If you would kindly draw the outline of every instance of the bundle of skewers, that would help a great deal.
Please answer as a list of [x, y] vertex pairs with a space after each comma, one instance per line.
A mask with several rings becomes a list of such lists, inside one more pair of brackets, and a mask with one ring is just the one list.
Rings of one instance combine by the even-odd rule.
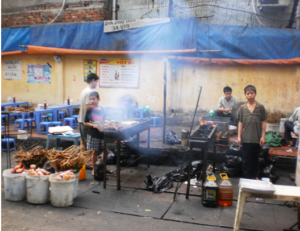
[[19, 151], [15, 154], [14, 159], [16, 163], [22, 163], [23, 165], [26, 169], [30, 168], [30, 165], [34, 164], [38, 167], [42, 168], [47, 160], [47, 151], [46, 151], [42, 149], [44, 147], [37, 145], [33, 145], [30, 147], [26, 149], [22, 146], [19, 145], [18, 147]]
[[91, 159], [93, 155], [93, 151], [84, 151], [77, 146], [74, 146], [74, 145], [62, 151], [57, 151], [53, 149], [49, 150], [47, 153], [48, 162], [51, 167], [55, 169], [55, 171], [63, 171], [67, 170], [74, 169], [80, 170], [83, 166], [85, 164]]
[[11, 112], [24, 112], [29, 113], [27, 112], [35, 111], [35, 109], [34, 108], [30, 108], [26, 109], [22, 107], [16, 107], [14, 108], [9, 108], [7, 109]]
[[140, 123], [137, 121], [127, 121], [123, 122], [113, 121], [107, 121], [107, 120], [103, 122], [93, 122], [96, 126], [100, 128], [100, 130], [115, 131], [121, 131], [127, 127], [133, 124]]

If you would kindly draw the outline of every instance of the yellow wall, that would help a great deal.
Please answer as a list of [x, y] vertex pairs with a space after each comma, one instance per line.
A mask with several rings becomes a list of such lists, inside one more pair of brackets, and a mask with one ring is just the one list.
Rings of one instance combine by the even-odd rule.
[[[300, 105], [300, 66], [233, 66], [229, 67], [217, 66], [196, 66], [184, 64], [177, 65], [174, 73], [172, 66], [168, 61], [167, 80], [167, 108], [185, 112], [193, 110], [198, 96], [199, 86], [203, 87], [199, 108], [205, 110], [216, 109], [216, 107], [219, 97], [223, 96], [223, 87], [227, 85], [233, 87], [233, 95], [243, 102], [245, 100], [243, 89], [247, 84], [253, 84], [258, 88], [257, 101], [265, 105], [266, 108], [273, 111], [277, 110], [286, 113], [292, 112], [294, 108]], [[63, 104], [63, 101], [69, 97], [73, 99], [74, 103], [78, 103], [82, 89], [86, 87], [83, 76], [84, 70], [83, 60], [99, 60], [105, 56], [62, 56], [62, 63], [56, 63], [51, 55], [38, 56], [34, 55], [22, 55], [16, 56], [2, 57], [2, 77], [1, 92], [2, 102], [6, 102], [9, 95], [14, 96], [19, 100], [29, 101], [34, 106], [46, 99], [49, 104], [54, 105]], [[161, 56], [150, 55], [150, 56], [133, 56], [130, 58], [139, 58], [140, 62], [139, 72], [140, 74], [140, 87], [136, 89], [108, 88], [97, 88], [96, 90], [100, 93], [101, 99], [101, 105], [105, 107], [116, 107], [121, 97], [125, 95], [131, 95], [137, 99], [140, 106], [150, 105], [152, 111], [163, 111], [163, 81], [164, 63], [165, 57]], [[46, 64], [48, 61], [52, 67], [51, 70], [51, 84], [39, 84], [27, 83], [27, 64]], [[4, 60], [19, 59], [22, 61], [22, 80], [5, 80], [3, 76]], [[117, 59], [125, 56], [116, 56]]]

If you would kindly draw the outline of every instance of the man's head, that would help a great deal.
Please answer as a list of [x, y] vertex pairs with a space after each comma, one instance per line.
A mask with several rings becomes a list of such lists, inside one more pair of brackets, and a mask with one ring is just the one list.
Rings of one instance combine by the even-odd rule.
[[256, 90], [255, 86], [251, 85], [249, 85], [244, 88], [244, 93], [248, 101], [252, 101], [255, 100], [256, 94]]
[[90, 88], [95, 89], [97, 85], [99, 78], [97, 75], [98, 74], [92, 73], [90, 73], [87, 77], [87, 83], [89, 84]]
[[91, 105], [96, 106], [97, 106], [100, 100], [100, 97], [98, 92], [93, 92], [89, 95], [90, 103]]
[[224, 94], [224, 95], [227, 101], [228, 99], [228, 102], [231, 98], [232, 94], [232, 89], [228, 86], [226, 86], [226, 88], [225, 86], [223, 90]]

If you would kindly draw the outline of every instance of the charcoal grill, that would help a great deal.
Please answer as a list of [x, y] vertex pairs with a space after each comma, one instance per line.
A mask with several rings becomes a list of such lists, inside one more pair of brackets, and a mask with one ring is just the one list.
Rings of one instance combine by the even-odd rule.
[[147, 145], [149, 149], [150, 143], [150, 129], [151, 119], [146, 118], [144, 119], [135, 119], [131, 121], [138, 121], [139, 123], [128, 125], [121, 131], [109, 130], [103, 130], [104, 136], [104, 177], [103, 188], [106, 188], [106, 165], [107, 155], [108, 155], [106, 147], [107, 143], [113, 143], [117, 140], [117, 156], [116, 160], [117, 172], [117, 190], [121, 190], [121, 186], [120, 181], [121, 183], [120, 174], [120, 155], [121, 141], [129, 138], [135, 135], [137, 135], [137, 140], [136, 147], [139, 148], [139, 136], [140, 132], [147, 130], [148, 130]]
[[216, 135], [217, 127], [216, 125], [211, 131], [208, 136], [204, 137], [200, 137], [198, 136], [201, 126], [200, 126], [195, 130], [190, 137], [189, 141], [190, 149], [189, 155], [188, 174], [188, 183], [186, 191], [186, 199], [190, 198], [189, 197], [190, 186], [191, 170], [192, 154], [193, 148], [201, 148], [202, 155], [203, 159], [203, 167], [202, 182], [202, 186], [205, 181], [206, 177], [207, 161], [208, 148], [211, 146], [212, 148], [214, 145]]

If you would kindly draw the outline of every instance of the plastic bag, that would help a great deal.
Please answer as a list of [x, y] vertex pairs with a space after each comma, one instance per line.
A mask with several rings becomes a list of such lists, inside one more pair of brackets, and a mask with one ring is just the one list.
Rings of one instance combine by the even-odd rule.
[[161, 193], [173, 187], [173, 182], [165, 176], [159, 178], [157, 177], [153, 177], [150, 175], [149, 175], [144, 178], [144, 182], [146, 183], [148, 189], [150, 189], [154, 191], [154, 193]]
[[229, 155], [225, 155], [225, 162], [224, 160], [226, 167], [231, 168], [238, 168], [242, 166], [242, 158], [238, 156]]
[[270, 165], [264, 168], [262, 172], [262, 177], [266, 177], [271, 179], [269, 180], [273, 183], [274, 183], [280, 178], [278, 177], [280, 176], [276, 175], [275, 170], [272, 164], [270, 164]]
[[166, 139], [167, 144], [181, 144], [181, 139], [177, 137], [176, 133], [172, 131], [171, 131], [167, 134]]
[[[116, 157], [114, 153], [110, 150], [108, 150], [108, 152], [106, 164], [109, 165], [115, 165], [116, 163]], [[101, 156], [102, 159], [103, 156], [103, 151], [100, 156]]]
[[123, 167], [134, 167], [139, 165], [139, 159], [138, 161], [139, 156], [137, 155], [130, 155], [129, 158], [126, 158], [120, 161], [120, 166]]
[[165, 175], [167, 177], [171, 180], [177, 182], [182, 182], [187, 180], [187, 172], [183, 171], [185, 170], [181, 171], [180, 169], [176, 169], [170, 172]]
[[236, 143], [232, 143], [230, 146], [230, 147], [227, 152], [228, 155], [241, 156], [241, 152], [240, 148]]
[[226, 167], [225, 163], [222, 163], [221, 165], [221, 169], [222, 173], [226, 173], [229, 177], [238, 177], [242, 176], [242, 167], [232, 168]]
[[[200, 174], [201, 175], [203, 167], [203, 161], [201, 160], [196, 160], [198, 161], [193, 161], [191, 164], [191, 177], [197, 176], [197, 178]], [[187, 165], [184, 170], [187, 174], [188, 170], [188, 165]]]

